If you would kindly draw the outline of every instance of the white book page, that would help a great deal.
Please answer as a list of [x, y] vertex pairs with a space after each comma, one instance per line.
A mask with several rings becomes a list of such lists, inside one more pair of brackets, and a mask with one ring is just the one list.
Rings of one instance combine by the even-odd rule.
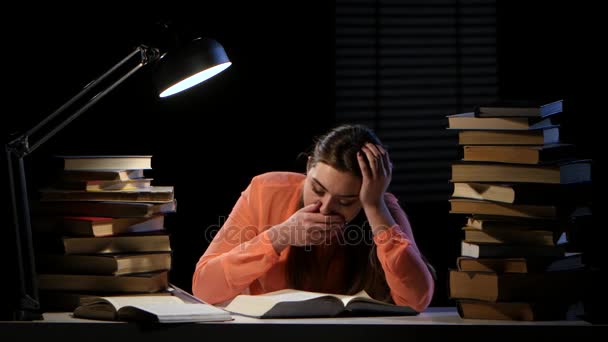
[[115, 297], [109, 296], [111, 297], [102, 297], [102, 299], [107, 301], [113, 305], [117, 310], [125, 306], [136, 306], [146, 304], [159, 304], [163, 305], [174, 304], [185, 304], [182, 300], [177, 297], [173, 296], [113, 296]]

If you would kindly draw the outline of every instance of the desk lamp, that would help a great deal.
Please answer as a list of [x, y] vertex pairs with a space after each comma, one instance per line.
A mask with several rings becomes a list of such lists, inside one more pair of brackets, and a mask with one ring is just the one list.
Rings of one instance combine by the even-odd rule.
[[[18, 296], [16, 308], [12, 313], [12, 320], [34, 320], [41, 319], [36, 276], [30, 211], [24, 163], [24, 158], [31, 153], [142, 67], [154, 63], [158, 63], [156, 86], [159, 90], [159, 97], [164, 98], [178, 93], [194, 86], [220, 73], [231, 65], [223, 47], [215, 40], [207, 38], [196, 38], [180, 48], [165, 52], [153, 47], [141, 45], [102, 75], [85, 86], [81, 91], [36, 125], [5, 145], [10, 186], [11, 206], [14, 222], [17, 270]], [[85, 95], [89, 93], [109, 76], [118, 77], [116, 81], [105, 87], [83, 104], [70, 111], [66, 111]], [[137, 65], [123, 74], [117, 74], [117, 70], [137, 56], [139, 60]]]

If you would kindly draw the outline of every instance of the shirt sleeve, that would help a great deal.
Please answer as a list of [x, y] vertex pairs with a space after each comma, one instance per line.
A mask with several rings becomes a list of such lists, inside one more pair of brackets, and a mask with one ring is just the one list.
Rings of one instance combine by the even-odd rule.
[[253, 181], [241, 195], [229, 216], [199, 260], [195, 268], [192, 287], [194, 295], [207, 302], [213, 304], [219, 303], [233, 298], [247, 288], [251, 283], [264, 274], [278, 261], [279, 256], [273, 247], [267, 231], [260, 233], [257, 210], [260, 204], [257, 191]]
[[434, 291], [434, 280], [414, 241], [409, 220], [393, 195], [388, 194], [385, 198], [391, 214], [396, 221], [396, 225], [375, 235], [374, 240], [377, 247], [377, 255], [385, 274], [386, 280], [390, 288], [392, 297], [396, 304], [409, 306], [420, 312], [427, 308], [431, 301]]

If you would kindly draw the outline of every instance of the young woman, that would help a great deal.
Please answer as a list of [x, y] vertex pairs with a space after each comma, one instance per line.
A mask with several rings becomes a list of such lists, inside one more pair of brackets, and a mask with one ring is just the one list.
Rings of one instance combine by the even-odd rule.
[[332, 130], [318, 140], [308, 161], [306, 174], [287, 172], [271, 172], [256, 176], [242, 193], [229, 216], [197, 264], [193, 277], [193, 293], [203, 300], [213, 304], [222, 303], [242, 293], [260, 294], [287, 288], [329, 293], [352, 294], [365, 290], [373, 298], [400, 305], [407, 305], [421, 312], [430, 304], [434, 289], [434, 279], [416, 245], [410, 224], [396, 197], [386, 191], [391, 181], [392, 165], [386, 150], [373, 132], [362, 125], [343, 125]]

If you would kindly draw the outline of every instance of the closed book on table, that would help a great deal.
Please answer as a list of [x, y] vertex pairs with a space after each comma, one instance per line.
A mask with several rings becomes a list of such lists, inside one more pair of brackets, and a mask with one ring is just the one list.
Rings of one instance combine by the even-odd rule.
[[504, 258], [495, 257], [493, 258], [474, 258], [461, 256], [457, 258], [457, 267], [459, 271], [493, 272], [498, 273], [533, 273], [557, 271], [572, 270], [579, 270], [584, 268], [581, 253], [572, 253], [565, 256], [557, 257], [544, 257], [540, 256]]
[[535, 102], [527, 100], [504, 100], [504, 99], [480, 105], [476, 109], [474, 114], [478, 117], [520, 117], [543, 118], [558, 114], [563, 111], [563, 99], [545, 103]]
[[54, 291], [85, 292], [116, 293], [152, 293], [167, 290], [169, 284], [167, 271], [118, 276], [108, 275], [92, 275], [70, 274], [38, 274], [37, 281], [40, 290]]
[[42, 250], [62, 252], [65, 254], [108, 254], [123, 253], [146, 252], [167, 252], [171, 251], [170, 244], [170, 237], [166, 234], [143, 235], [137, 234], [132, 235], [113, 236], [99, 237], [73, 237], [63, 236], [56, 242], [49, 238], [37, 239]]
[[462, 130], [458, 132], [458, 143], [461, 145], [537, 145], [554, 144], [560, 142], [560, 128], [558, 126], [524, 131], [520, 130]]
[[585, 271], [568, 271], [533, 273], [503, 273], [481, 272], [470, 272], [450, 270], [449, 275], [449, 296], [453, 299], [472, 299], [492, 302], [521, 301], [562, 300], [567, 298], [574, 299], [582, 299], [583, 291], [585, 287]]
[[57, 217], [53, 216], [41, 217], [35, 217], [33, 223], [34, 229], [39, 232], [50, 233], [65, 235], [90, 236], [110, 236], [136, 233], [159, 232], [165, 230], [163, 214], [154, 216], [141, 218], [123, 218], [101, 217], [77, 216], [63, 216]]
[[461, 256], [477, 258], [504, 257], [527, 257], [532, 256], [555, 257], [563, 257], [565, 254], [565, 248], [561, 245], [555, 246], [539, 245], [503, 244], [473, 243], [465, 241], [461, 241]]
[[468, 112], [466, 113], [456, 114], [448, 116], [448, 129], [454, 129], [473, 130], [477, 129], [482, 130], [527, 130], [544, 128], [556, 126], [556, 122], [549, 117], [543, 119], [539, 118], [521, 117], [493, 117], [489, 118], [483, 117], [476, 117], [474, 112]]
[[567, 242], [567, 236], [565, 232], [546, 230], [519, 230], [497, 229], [488, 229], [482, 230], [472, 227], [463, 227], [465, 241], [472, 243], [514, 244], [555, 246], [559, 244], [563, 244]]
[[486, 163], [478, 162], [461, 162], [452, 164], [452, 182], [479, 182], [512, 183], [526, 182], [533, 183], [546, 183], [563, 184], [589, 182], [591, 181], [591, 162], [588, 160], [580, 160], [561, 164], [535, 165], [511, 164]]
[[461, 318], [470, 319], [500, 320], [523, 321], [547, 321], [579, 319], [579, 315], [584, 314], [584, 310], [575, 304], [568, 301], [556, 300], [532, 302], [490, 302], [474, 300], [457, 300], [457, 309]]
[[75, 182], [98, 181], [126, 181], [144, 178], [144, 169], [135, 169], [133, 170], [64, 170], [59, 175], [59, 181], [64, 182]]
[[152, 155], [76, 155], [72, 156], [63, 155], [56, 157], [64, 160], [64, 170], [122, 170], [145, 169], [151, 169], [152, 167], [151, 163]]
[[518, 217], [528, 218], [551, 219], [556, 218], [560, 215], [570, 210], [570, 206], [565, 206], [561, 207], [557, 205], [537, 205], [515, 204], [502, 203], [486, 201], [467, 199], [453, 198], [449, 200], [451, 209], [449, 213], [477, 214]]
[[99, 191], [120, 191], [149, 190], [153, 179], [149, 178], [142, 178], [140, 179], [116, 180], [84, 180], [62, 181], [56, 182], [54, 185], [54, 189], [61, 190]]
[[37, 271], [44, 273], [88, 274], [120, 275], [138, 273], [146, 273], [164, 270], [170, 270], [171, 266], [171, 253], [138, 253], [135, 254], [95, 255], [71, 255], [41, 254], [36, 257]]
[[164, 203], [174, 200], [174, 190], [172, 186], [152, 186], [146, 189], [130, 190], [108, 191], [91, 191], [54, 189], [48, 188], [40, 190], [40, 201], [106, 201], [137, 202]]
[[557, 184], [527, 183], [488, 183], [466, 182], [454, 182], [452, 197], [459, 198], [465, 198], [515, 204], [545, 204], [552, 203], [584, 201], [590, 199], [592, 194], [592, 190], [591, 183]]
[[149, 217], [155, 215], [175, 212], [177, 203], [175, 199], [171, 201], [163, 203], [131, 202], [118, 202], [75, 201], [43, 201], [34, 203], [33, 212], [38, 215], [84, 216], [113, 217]]
[[564, 231], [569, 226], [567, 222], [559, 220], [515, 217], [480, 215], [476, 215], [467, 218], [466, 226], [482, 230], [491, 229], [525, 230], [541, 230]]
[[496, 162], [503, 163], [528, 164], [534, 165], [565, 160], [574, 159], [575, 152], [575, 145], [571, 144], [549, 144], [551, 145], [529, 146], [490, 145], [468, 145], [463, 147], [464, 154], [462, 160], [467, 161]]

